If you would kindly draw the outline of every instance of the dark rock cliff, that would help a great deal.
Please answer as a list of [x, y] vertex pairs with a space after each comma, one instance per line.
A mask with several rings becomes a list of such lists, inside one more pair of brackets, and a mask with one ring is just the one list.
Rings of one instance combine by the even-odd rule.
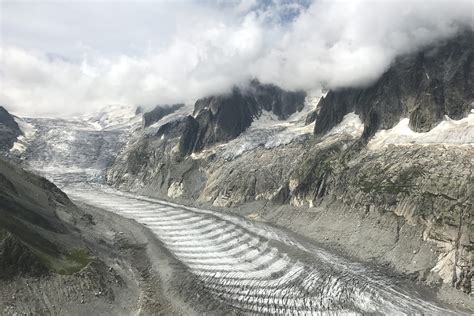
[[237, 137], [250, 126], [254, 119], [260, 116], [263, 110], [270, 111], [276, 115], [281, 119], [285, 119], [295, 112], [301, 111], [304, 106], [304, 102], [306, 95], [303, 91], [285, 91], [276, 86], [268, 84], [262, 84], [254, 79], [246, 89], [234, 88], [231, 93], [222, 95], [208, 97], [200, 99], [195, 103], [194, 114], [196, 120], [199, 124], [199, 130], [194, 147], [194, 151], [199, 151], [216, 143], [228, 141]]
[[4, 108], [0, 105], [0, 152], [7, 151], [12, 147], [18, 136], [20, 136], [22, 133], [18, 125], [11, 114]]
[[326, 97], [321, 99], [318, 105], [317, 114], [308, 118], [316, 121], [314, 133], [318, 135], [324, 134], [343, 120], [343, 116], [353, 111], [360, 116], [365, 126], [363, 137], [370, 138], [378, 129], [390, 129], [399, 122], [401, 118], [408, 117], [410, 121], [410, 127], [417, 132], [425, 132], [430, 130], [434, 127], [447, 115], [452, 119], [460, 119], [467, 115], [473, 107], [474, 97], [474, 32], [466, 32], [445, 42], [428, 48], [415, 54], [398, 58], [390, 68], [371, 86], [364, 88], [351, 88], [329, 91]]
[[[259, 117], [263, 110], [271, 112], [281, 119], [286, 119], [291, 115], [303, 109], [306, 93], [301, 91], [285, 91], [278, 87], [270, 84], [262, 84], [253, 79], [247, 88], [234, 87], [230, 93], [206, 97], [196, 101], [192, 115], [169, 122], [159, 127], [156, 134], [148, 137], [157, 137], [169, 139], [180, 138], [178, 154], [183, 157], [194, 152], [199, 152], [213, 145], [231, 140], [237, 137], [251, 125], [254, 119]], [[183, 105], [175, 105], [171, 107], [157, 107], [152, 111], [144, 114], [144, 127], [146, 128], [166, 115], [175, 111]]]
[[172, 105], [158, 105], [152, 110], [143, 114], [143, 127], [147, 127], [158, 121], [165, 116], [170, 114], [174, 112], [180, 108], [184, 106], [184, 104], [174, 104]]

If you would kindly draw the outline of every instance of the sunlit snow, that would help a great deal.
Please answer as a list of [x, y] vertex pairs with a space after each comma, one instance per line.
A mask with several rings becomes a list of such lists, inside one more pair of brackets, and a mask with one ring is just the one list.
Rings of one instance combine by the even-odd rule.
[[372, 149], [385, 146], [392, 144], [404, 145], [415, 144], [437, 144], [448, 145], [452, 144], [459, 145], [474, 145], [474, 110], [471, 110], [471, 113], [467, 117], [460, 120], [453, 120], [446, 116], [443, 121], [434, 128], [428, 132], [422, 133], [414, 132], [409, 126], [409, 118], [402, 119], [394, 128], [387, 130], [382, 130], [376, 133], [372, 140], [369, 143], [369, 148]]
[[359, 116], [353, 112], [346, 114], [341, 122], [330, 130], [325, 136], [327, 137], [335, 135], [346, 135], [359, 138], [362, 134], [364, 129], [364, 125]]
[[137, 115], [137, 107], [130, 105], [109, 105], [96, 112], [92, 114], [81, 117], [83, 121], [87, 122], [94, 126], [98, 130], [107, 130], [121, 128], [132, 125], [141, 119], [141, 115]]

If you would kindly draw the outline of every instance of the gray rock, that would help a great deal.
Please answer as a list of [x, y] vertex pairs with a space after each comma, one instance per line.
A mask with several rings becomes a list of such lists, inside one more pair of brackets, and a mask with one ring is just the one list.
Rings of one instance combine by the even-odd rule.
[[6, 152], [12, 147], [18, 136], [20, 136], [22, 133], [18, 125], [11, 114], [7, 111], [4, 107], [0, 106], [0, 152]]
[[249, 127], [255, 118], [259, 117], [263, 110], [270, 111], [277, 115], [281, 119], [285, 119], [292, 114], [303, 109], [306, 94], [301, 91], [289, 92], [281, 89], [273, 85], [263, 85], [254, 79], [246, 89], [234, 87], [229, 94], [208, 97], [200, 99], [195, 103], [194, 114], [199, 124], [199, 131], [193, 151], [199, 151], [214, 144], [231, 140], [238, 136]]
[[316, 117], [315, 134], [320, 135], [325, 133], [342, 121], [343, 117], [350, 112], [356, 112], [361, 118], [365, 125], [364, 138], [370, 138], [378, 129], [390, 129], [404, 117], [410, 117], [410, 126], [414, 131], [421, 132], [429, 131], [441, 121], [444, 115], [448, 115], [451, 119], [460, 119], [466, 116], [473, 107], [474, 97], [474, 68], [473, 64], [474, 56], [474, 32], [466, 31], [458, 36], [443, 43], [427, 48], [420, 52], [398, 58], [394, 64], [374, 83], [370, 87], [340, 89], [329, 92], [326, 97], [321, 99], [318, 105], [319, 112]]
[[171, 105], [158, 105], [152, 110], [143, 114], [143, 127], [147, 127], [158, 121], [162, 118], [176, 111], [185, 105], [183, 104], [175, 104]]

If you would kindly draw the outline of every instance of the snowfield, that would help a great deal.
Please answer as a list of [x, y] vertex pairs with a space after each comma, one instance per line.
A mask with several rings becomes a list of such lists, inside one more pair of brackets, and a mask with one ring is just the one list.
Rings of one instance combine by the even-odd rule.
[[376, 133], [376, 134], [369, 143], [369, 148], [374, 149], [389, 145], [431, 144], [448, 145], [452, 144], [459, 145], [474, 145], [474, 110], [471, 110], [471, 113], [467, 117], [460, 120], [453, 120], [446, 116], [443, 121], [430, 131], [425, 133], [417, 133], [410, 129], [408, 118], [402, 119], [394, 128], [387, 130], [382, 130]]

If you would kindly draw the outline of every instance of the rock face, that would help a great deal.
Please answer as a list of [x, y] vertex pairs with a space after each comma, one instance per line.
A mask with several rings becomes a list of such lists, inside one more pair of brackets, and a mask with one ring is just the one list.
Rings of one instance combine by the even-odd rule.
[[365, 125], [364, 137], [369, 139], [378, 129], [389, 129], [399, 122], [401, 118], [406, 117], [410, 118], [410, 126], [414, 131], [421, 132], [429, 131], [441, 121], [445, 114], [452, 119], [459, 119], [467, 115], [473, 107], [474, 97], [474, 32], [466, 32], [438, 46], [428, 48], [421, 52], [400, 58], [384, 73], [382, 77], [369, 87], [365, 88], [350, 88], [331, 91], [319, 102], [314, 134], [323, 134], [338, 124], [347, 113], [353, 112], [358, 113]]
[[147, 127], [158, 121], [165, 116], [174, 112], [184, 106], [184, 104], [174, 104], [172, 105], [158, 105], [152, 110], [143, 114], [143, 127]]
[[237, 137], [250, 126], [254, 119], [260, 116], [263, 110], [271, 112], [278, 116], [281, 119], [285, 119], [292, 114], [302, 110], [306, 95], [303, 91], [289, 92], [285, 91], [273, 85], [264, 85], [254, 80], [247, 89], [234, 88], [229, 94], [208, 97], [200, 99], [196, 102], [193, 114], [199, 124], [199, 130], [194, 147], [194, 151], [199, 151], [212, 145], [218, 143], [228, 141]]
[[131, 182], [152, 181], [160, 192], [166, 195], [170, 187], [177, 188], [180, 182], [175, 182], [174, 173], [188, 172], [189, 176], [194, 178], [192, 187], [187, 187], [185, 191], [179, 190], [182, 194], [197, 197], [202, 188], [203, 174], [194, 160], [186, 159], [193, 153], [197, 153], [216, 144], [231, 140], [237, 137], [249, 127], [255, 118], [259, 117], [263, 110], [270, 111], [282, 120], [294, 113], [303, 110], [305, 97], [305, 92], [287, 92], [273, 85], [263, 85], [253, 80], [247, 88], [234, 88], [231, 93], [199, 99], [195, 104], [193, 114], [163, 124], [156, 131], [140, 136], [129, 143], [128, 148], [121, 153], [108, 173], [108, 182], [117, 185], [127, 185]]
[[0, 105], [0, 152], [4, 152], [9, 150], [12, 147], [18, 136], [20, 136], [22, 133], [18, 125], [11, 114], [4, 108]]

